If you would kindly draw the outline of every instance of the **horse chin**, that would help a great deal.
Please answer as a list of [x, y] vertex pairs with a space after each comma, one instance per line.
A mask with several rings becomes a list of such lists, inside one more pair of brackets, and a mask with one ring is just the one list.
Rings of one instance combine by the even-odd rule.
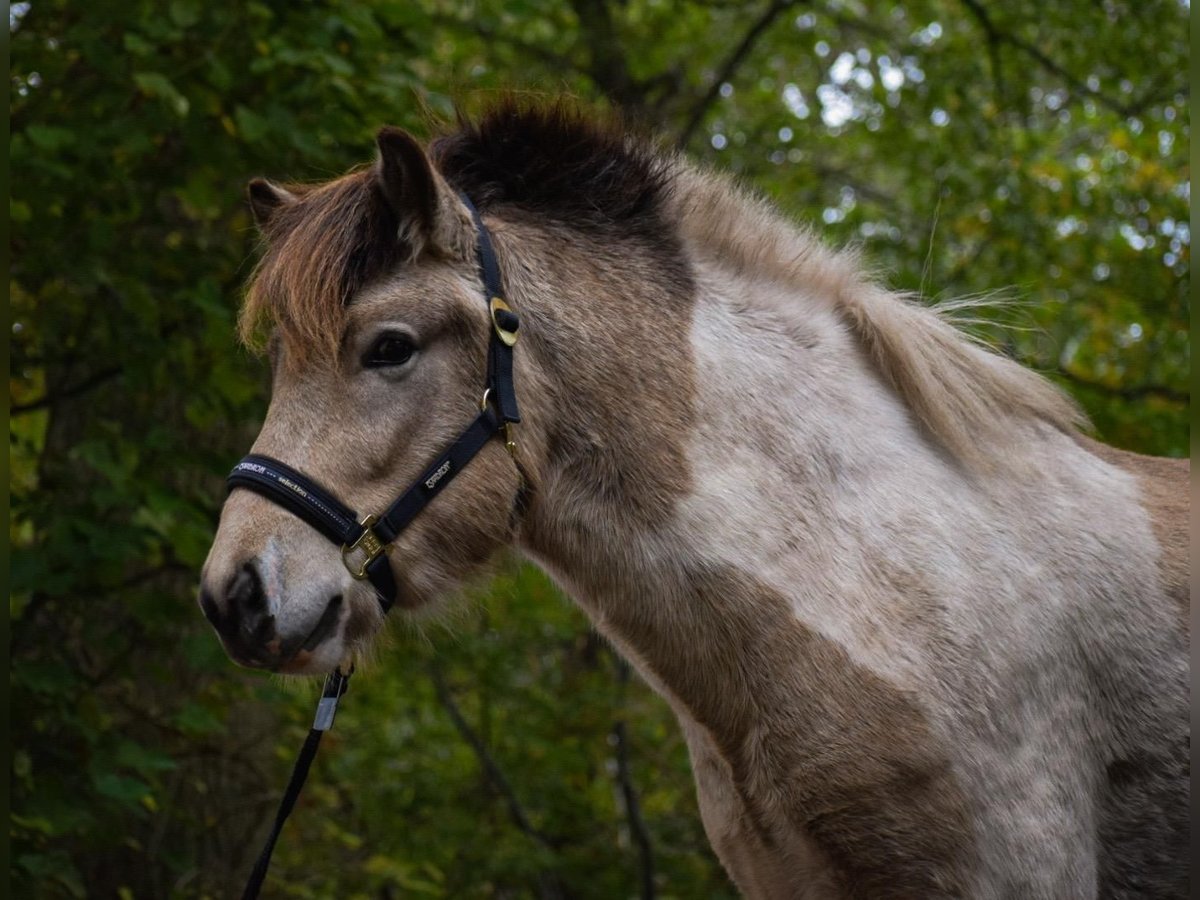
[[340, 637], [335, 636], [310, 650], [301, 648], [290, 658], [275, 668], [276, 673], [288, 675], [315, 675], [326, 674], [334, 670], [343, 660], [347, 653], [343, 642]]

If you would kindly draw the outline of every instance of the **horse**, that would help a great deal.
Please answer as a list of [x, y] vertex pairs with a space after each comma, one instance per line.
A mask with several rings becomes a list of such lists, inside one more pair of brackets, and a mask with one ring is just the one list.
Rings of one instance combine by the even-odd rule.
[[[478, 412], [496, 319], [480, 301], [479, 230], [486, 222], [508, 305], [521, 320], [511, 365], [522, 411], [507, 440], [491, 440], [379, 555], [403, 615], [434, 608], [508, 546], [543, 567], [672, 709], [687, 741], [705, 834], [739, 891], [751, 898], [992, 898], [1183, 897], [1188, 889], [1188, 462], [1138, 456], [1091, 440], [1079, 408], [1048, 380], [969, 337], [943, 312], [879, 285], [851, 252], [833, 249], [731, 180], [571, 104], [508, 101], [424, 144], [398, 128], [378, 132], [376, 161], [322, 184], [249, 183], [249, 202], [266, 248], [249, 282], [240, 322], [246, 340], [266, 334], [273, 396], [252, 451], [296, 467], [359, 510], [381, 510]], [[369, 648], [385, 617], [369, 585], [345, 567], [336, 547], [292, 512], [249, 490], [230, 492], [201, 579], [200, 604], [235, 662], [285, 673], [318, 674]]]

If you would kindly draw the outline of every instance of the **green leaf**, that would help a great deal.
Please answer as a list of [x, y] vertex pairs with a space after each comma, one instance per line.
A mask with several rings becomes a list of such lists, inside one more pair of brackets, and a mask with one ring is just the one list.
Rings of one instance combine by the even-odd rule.
[[195, 0], [172, 0], [168, 7], [171, 20], [176, 25], [182, 28], [188, 28], [200, 22], [203, 7]]
[[60, 851], [45, 853], [27, 853], [16, 857], [15, 862], [18, 869], [31, 876], [44, 888], [55, 885], [66, 890], [71, 897], [84, 898], [87, 894], [79, 871], [66, 854]]
[[[216, 734], [224, 731], [224, 724], [221, 719], [205, 706], [195, 702], [189, 702], [184, 705], [174, 714], [173, 719], [174, 724], [183, 731], [193, 735]], [[210, 645], [219, 647], [219, 643], [215, 639], [210, 632], [205, 637]]]
[[28, 753], [23, 750], [18, 750], [13, 753], [12, 774], [19, 779], [25, 779], [32, 773], [32, 762]]
[[244, 106], [239, 104], [234, 111], [234, 118], [239, 131], [245, 140], [252, 143], [259, 141], [267, 134], [269, 127], [267, 120]]
[[188, 113], [190, 106], [188, 99], [161, 73], [153, 72], [140, 72], [133, 74], [134, 81], [141, 91], [148, 96], [163, 99], [178, 116], [185, 117]]
[[43, 150], [56, 153], [75, 142], [75, 134], [72, 130], [62, 127], [37, 124], [30, 124], [25, 128], [24, 132], [32, 144]]
[[127, 32], [123, 37], [123, 45], [127, 51], [136, 56], [144, 57], [154, 55], [155, 51], [155, 45], [137, 33]]
[[15, 829], [39, 833], [47, 836], [51, 836], [55, 834], [56, 830], [53, 824], [48, 819], [40, 817], [28, 817], [13, 813], [11, 815], [11, 821]]
[[133, 741], [125, 740], [119, 743], [116, 751], [115, 760], [118, 765], [142, 773], [153, 773], [174, 770], [177, 766], [176, 761], [160, 750]]
[[151, 787], [140, 779], [111, 772], [103, 772], [93, 775], [93, 783], [98, 793], [103, 796], [116, 801], [130, 808], [139, 808], [143, 797], [151, 794]]
[[27, 688], [31, 691], [49, 697], [65, 697], [73, 695], [78, 686], [78, 680], [69, 668], [62, 663], [50, 660], [33, 660], [13, 669], [11, 676], [12, 683]]

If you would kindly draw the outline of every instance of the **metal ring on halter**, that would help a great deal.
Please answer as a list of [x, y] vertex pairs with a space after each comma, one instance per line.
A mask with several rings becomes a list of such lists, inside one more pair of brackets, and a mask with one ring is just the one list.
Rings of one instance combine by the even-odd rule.
[[[382, 542], [372, 529], [378, 520], [375, 515], [367, 515], [360, 523], [364, 529], [361, 535], [351, 544], [343, 544], [341, 550], [342, 561], [349, 572], [356, 580], [366, 580], [368, 576], [368, 569], [370, 565], [378, 556], [386, 551], [387, 545]], [[360, 550], [364, 555], [361, 564], [356, 567], [351, 560], [352, 555]]]
[[[516, 460], [517, 446], [515, 435], [516, 424], [508, 421], [502, 423], [502, 427], [504, 436], [504, 445], [506, 450], [513, 459]], [[491, 388], [487, 387], [484, 392], [480, 404], [480, 410], [483, 411], [487, 410], [491, 392]]]

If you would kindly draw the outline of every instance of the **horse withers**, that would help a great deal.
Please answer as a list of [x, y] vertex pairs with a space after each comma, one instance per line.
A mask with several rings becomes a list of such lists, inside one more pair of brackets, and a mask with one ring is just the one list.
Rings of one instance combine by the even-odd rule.
[[[401, 611], [437, 603], [509, 545], [544, 567], [673, 708], [688, 742], [706, 832], [730, 876], [747, 897], [1183, 897], [1188, 889], [1188, 488], [1186, 463], [1114, 451], [1081, 435], [1078, 409], [1048, 381], [966, 338], [942, 315], [872, 283], [848, 254], [832, 251], [726, 180], [567, 107], [506, 104], [424, 148], [402, 131], [381, 131], [377, 164], [317, 186], [251, 183], [251, 206], [267, 242], [242, 314], [247, 336], [268, 325], [274, 393], [253, 453], [286, 462], [362, 513], [384, 510], [477, 415], [496, 322], [484, 304], [473, 203], [493, 240], [508, 304], [521, 319], [512, 368], [522, 409], [514, 449], [491, 440], [385, 549]], [[371, 584], [352, 576], [337, 546], [293, 513], [250, 490], [231, 492], [202, 579], [201, 604], [235, 661], [287, 673], [319, 673], [366, 649], [385, 618]]]

